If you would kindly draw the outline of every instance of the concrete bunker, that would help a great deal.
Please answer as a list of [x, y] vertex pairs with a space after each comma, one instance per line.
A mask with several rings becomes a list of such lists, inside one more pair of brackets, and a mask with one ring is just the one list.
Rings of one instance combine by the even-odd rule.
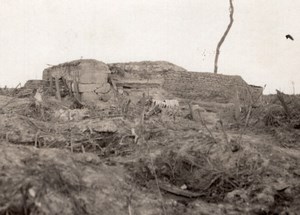
[[43, 72], [43, 80], [48, 81], [50, 86], [50, 90], [55, 90], [57, 98], [61, 99], [60, 91], [63, 86], [70, 92], [68, 93], [72, 95], [78, 100], [84, 102], [96, 102], [100, 100], [107, 101], [111, 98], [111, 86], [109, 83], [109, 74], [111, 73], [108, 67], [105, 63], [95, 60], [78, 60], [65, 63], [45, 69]]
[[218, 102], [221, 103], [229, 103], [235, 101], [237, 96], [243, 103], [247, 103], [251, 102], [253, 96], [258, 97], [262, 92], [261, 88], [249, 86], [240, 76], [236, 76], [198, 72], [190, 72], [181, 67], [165, 61], [149, 61], [122, 63], [106, 64], [100, 61], [90, 59], [86, 60], [81, 59], [61, 64], [47, 68], [43, 72], [43, 80], [50, 84], [50, 90], [55, 90], [57, 98], [60, 99], [59, 93], [63, 87], [79, 101], [90, 103], [109, 102], [117, 93], [126, 95], [133, 102], [141, 97], [143, 93], [163, 99], [171, 99], [175, 98], [193, 100]]

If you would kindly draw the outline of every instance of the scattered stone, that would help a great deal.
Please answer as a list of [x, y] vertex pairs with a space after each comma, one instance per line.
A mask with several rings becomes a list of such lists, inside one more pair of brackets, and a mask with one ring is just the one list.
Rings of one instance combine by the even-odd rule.
[[201, 107], [198, 105], [192, 105], [192, 110], [194, 111], [198, 111], [202, 113], [202, 112], [206, 112], [206, 109], [202, 107]]
[[274, 197], [271, 195], [269, 195], [265, 193], [261, 193], [257, 195], [257, 199], [260, 204], [265, 205], [263, 204], [268, 205], [272, 205], [274, 202]]
[[300, 176], [300, 169], [297, 169], [292, 172], [297, 176]]
[[180, 187], [182, 190], [186, 190], [187, 189], [187, 185], [185, 184], [184, 184]]
[[232, 152], [236, 152], [240, 150], [241, 148], [240, 144], [237, 143], [237, 141], [232, 139], [231, 141], [230, 139], [230, 148]]
[[108, 102], [111, 98], [112, 97], [108, 94], [104, 94], [100, 96], [100, 100], [104, 102]]
[[289, 187], [285, 189], [284, 192], [287, 196], [291, 196], [292, 194], [292, 189], [293, 188]]
[[29, 194], [34, 198], [36, 195], [36, 191], [32, 188], [31, 187], [28, 191]]
[[288, 185], [288, 184], [283, 181], [279, 181], [279, 182], [273, 184], [274, 189], [277, 191], [283, 191], [291, 186]]
[[117, 125], [111, 120], [107, 119], [106, 120], [96, 119], [91, 119], [87, 120], [81, 121], [73, 125], [77, 128], [82, 132], [89, 131], [92, 133], [93, 132], [99, 132], [99, 133], [103, 132], [114, 133], [118, 131]]
[[264, 188], [262, 192], [256, 195], [256, 197], [254, 199], [258, 204], [266, 206], [270, 206], [274, 204], [275, 201], [274, 196], [276, 191], [270, 186], [266, 186], [268, 187]]
[[228, 193], [225, 198], [225, 201], [231, 202], [235, 202], [244, 203], [248, 201], [248, 193], [247, 191], [242, 189], [243, 190], [233, 190], [233, 191]]
[[60, 109], [54, 113], [54, 117], [56, 118], [60, 121], [64, 122], [69, 121], [79, 121], [84, 119], [89, 118], [89, 110], [87, 109], [82, 109], [66, 110]]

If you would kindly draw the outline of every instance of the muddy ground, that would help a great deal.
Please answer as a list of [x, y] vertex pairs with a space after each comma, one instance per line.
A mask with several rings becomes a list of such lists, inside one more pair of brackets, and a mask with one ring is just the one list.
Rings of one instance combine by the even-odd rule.
[[205, 103], [180, 100], [180, 107], [170, 108], [153, 107], [148, 97], [143, 97], [136, 104], [125, 102], [102, 109], [92, 106], [78, 106], [72, 98], [66, 97], [60, 103], [52, 96], [44, 96], [41, 105], [29, 94], [22, 99], [15, 95], [1, 94], [0, 99], [0, 149], [0, 214], [127, 214], [131, 215], [158, 214], [300, 214], [300, 113], [296, 97], [288, 100], [289, 115], [279, 101], [275, 99], [252, 107], [245, 107], [240, 114], [236, 115], [236, 107], [232, 104]]

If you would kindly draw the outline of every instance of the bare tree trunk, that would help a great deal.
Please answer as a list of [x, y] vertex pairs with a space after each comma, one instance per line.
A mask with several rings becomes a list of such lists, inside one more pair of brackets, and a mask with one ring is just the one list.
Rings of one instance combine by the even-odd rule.
[[220, 40], [217, 45], [215, 57], [214, 66], [214, 73], [217, 74], [218, 72], [218, 62], [220, 51], [220, 49], [228, 34], [232, 26], [234, 21], [233, 17], [234, 11], [233, 0], [229, 0], [230, 6], [229, 13], [230, 11], [230, 21], [229, 25], [228, 25], [226, 30]]

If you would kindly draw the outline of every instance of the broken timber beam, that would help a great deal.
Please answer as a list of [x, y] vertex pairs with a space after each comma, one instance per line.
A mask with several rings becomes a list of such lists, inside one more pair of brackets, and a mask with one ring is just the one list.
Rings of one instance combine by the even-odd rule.
[[55, 82], [56, 90], [56, 98], [60, 101], [61, 101], [61, 97], [59, 84], [59, 80], [56, 76], [55, 78]]
[[73, 84], [74, 88], [74, 95], [76, 99], [80, 102], [81, 102], [81, 100], [79, 90], [78, 82], [76, 81], [73, 82], [74, 86]]
[[53, 78], [51, 75], [49, 78], [50, 86], [50, 90], [49, 91], [52, 96], [53, 90]]

